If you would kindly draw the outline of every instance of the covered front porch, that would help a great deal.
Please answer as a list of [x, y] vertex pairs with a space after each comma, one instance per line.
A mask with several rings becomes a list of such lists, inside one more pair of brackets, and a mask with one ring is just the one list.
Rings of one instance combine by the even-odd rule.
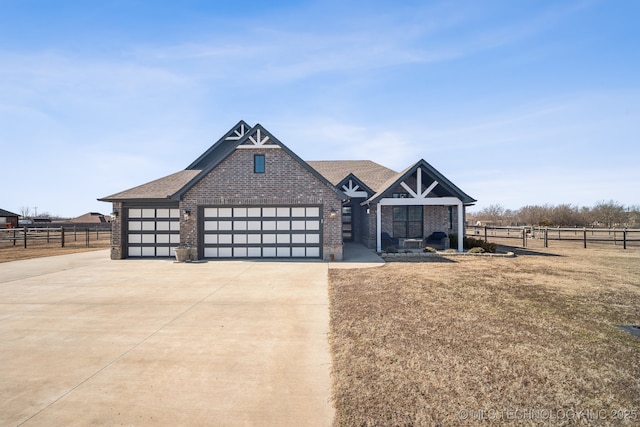
[[[452, 197], [432, 197], [428, 198], [395, 198], [381, 199], [377, 205], [375, 210], [376, 228], [376, 251], [381, 252], [389, 246], [405, 249], [421, 249], [427, 246], [431, 246], [437, 249], [448, 249], [449, 244], [461, 252], [463, 248], [464, 226], [464, 205], [460, 200]], [[449, 234], [457, 235], [457, 242], [449, 242]]]
[[[369, 212], [370, 237], [375, 239], [375, 249], [382, 253], [389, 238], [393, 246], [398, 247], [421, 249], [426, 246], [439, 245], [450, 235], [456, 235], [456, 241], [450, 242], [450, 246], [462, 252], [465, 229], [465, 207], [473, 204], [475, 200], [463, 192], [425, 161], [421, 160], [388, 182], [384, 189], [361, 204]], [[429, 237], [437, 237], [430, 242]]]

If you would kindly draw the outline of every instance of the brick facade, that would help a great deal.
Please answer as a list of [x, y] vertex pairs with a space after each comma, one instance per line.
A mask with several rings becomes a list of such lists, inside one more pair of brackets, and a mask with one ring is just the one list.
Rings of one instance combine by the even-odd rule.
[[[343, 260], [343, 234], [342, 195], [331, 185], [339, 185], [356, 172], [367, 191], [370, 205], [362, 206], [362, 194], [346, 192], [356, 197], [348, 202], [352, 209], [351, 222], [353, 239], [373, 249], [377, 243], [377, 209], [381, 209], [381, 231], [393, 235], [393, 206], [378, 206], [379, 201], [385, 198], [410, 197], [414, 191], [420, 194], [436, 180], [440, 184], [428, 196], [436, 203], [471, 204], [476, 201], [458, 189], [424, 160], [400, 174], [370, 161], [324, 161], [305, 163], [259, 125], [252, 127], [241, 121], [186, 169], [140, 186], [100, 199], [113, 202], [113, 209], [120, 214], [113, 219], [111, 258], [120, 259], [130, 256], [169, 256], [170, 250], [179, 244], [197, 249], [199, 257], [208, 256], [232, 256], [217, 251], [228, 247], [218, 246], [216, 232], [204, 233], [204, 227], [217, 227], [217, 222], [202, 218], [206, 207], [274, 206], [281, 207], [308, 207], [310, 233], [295, 242], [296, 256], [317, 256], [319, 246], [323, 260]], [[458, 207], [443, 205], [423, 205], [423, 237], [435, 231], [454, 232], [458, 230]], [[268, 233], [269, 239], [261, 241], [262, 252], [252, 251], [253, 256], [272, 256], [271, 239], [276, 236]], [[255, 173], [254, 168], [255, 155], [264, 155], [264, 173]], [[242, 250], [243, 240], [239, 238], [233, 256], [247, 256]], [[285, 231], [277, 235], [281, 249], [289, 243]], [[422, 182], [421, 189], [416, 189], [418, 176]], [[128, 223], [127, 212], [135, 216]], [[299, 237], [300, 228], [290, 236]], [[412, 191], [398, 184], [403, 181]], [[296, 208], [297, 217], [305, 216]], [[321, 207], [320, 215], [312, 207]], [[166, 214], [168, 208], [173, 209], [171, 215]], [[133, 231], [126, 231], [129, 223]], [[280, 256], [288, 256], [284, 249]], [[203, 170], [210, 170], [203, 177]]]
[[[198, 227], [200, 206], [225, 205], [259, 205], [263, 206], [274, 205], [322, 205], [322, 233], [323, 259], [342, 260], [342, 242], [341, 201], [333, 190], [320, 180], [283, 149], [245, 148], [237, 149], [183, 195], [180, 205], [181, 211], [190, 210], [191, 214], [187, 220], [181, 217], [181, 244], [197, 247], [201, 239]], [[265, 173], [254, 173], [253, 169], [254, 155], [265, 154]]]

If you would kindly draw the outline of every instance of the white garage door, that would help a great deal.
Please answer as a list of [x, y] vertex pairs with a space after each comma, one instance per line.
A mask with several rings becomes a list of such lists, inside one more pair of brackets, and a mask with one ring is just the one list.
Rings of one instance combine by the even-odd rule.
[[179, 209], [167, 208], [129, 208], [127, 226], [128, 252], [128, 257], [166, 257], [174, 255], [174, 249], [180, 242], [180, 232]]
[[286, 206], [273, 206], [268, 207], [216, 207], [204, 208], [203, 216], [204, 258], [265, 258], [274, 257], [319, 258], [321, 254], [321, 210], [319, 206], [290, 207]]

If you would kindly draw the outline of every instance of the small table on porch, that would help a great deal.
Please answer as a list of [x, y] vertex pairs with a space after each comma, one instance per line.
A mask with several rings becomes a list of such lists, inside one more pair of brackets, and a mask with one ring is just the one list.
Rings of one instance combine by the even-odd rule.
[[401, 246], [408, 249], [411, 248], [420, 249], [422, 246], [423, 240], [421, 239], [412, 238], [410, 239], [401, 239]]

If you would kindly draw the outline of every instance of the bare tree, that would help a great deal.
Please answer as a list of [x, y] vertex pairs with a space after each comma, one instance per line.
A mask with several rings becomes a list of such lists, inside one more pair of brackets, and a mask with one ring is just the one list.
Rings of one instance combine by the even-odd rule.
[[495, 225], [502, 225], [503, 218], [505, 210], [504, 207], [498, 204], [493, 204], [484, 208], [475, 215], [475, 219], [478, 220], [492, 223]]
[[26, 218], [30, 216], [31, 214], [31, 208], [28, 206], [22, 206], [20, 209], [21, 216], [22, 218]]
[[607, 227], [620, 226], [628, 224], [629, 214], [626, 210], [624, 205], [612, 200], [608, 201], [609, 202], [601, 201], [597, 202], [592, 211], [594, 219], [600, 224], [604, 225]]

